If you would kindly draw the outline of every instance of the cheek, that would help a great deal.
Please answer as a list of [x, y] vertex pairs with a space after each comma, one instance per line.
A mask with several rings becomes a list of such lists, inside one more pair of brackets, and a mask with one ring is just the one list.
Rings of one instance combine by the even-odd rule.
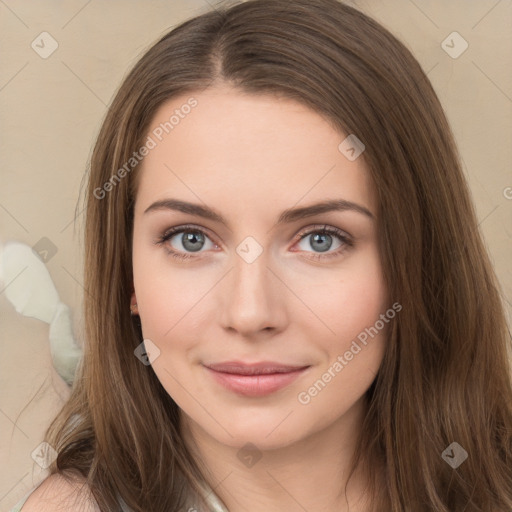
[[373, 325], [387, 309], [387, 295], [377, 250], [373, 249], [362, 252], [355, 257], [347, 259], [346, 265], [334, 272], [321, 274], [317, 272], [314, 278], [305, 281], [300, 292], [309, 308], [316, 318], [312, 322], [309, 315], [305, 314], [303, 328], [309, 330], [313, 329], [325, 340], [329, 340], [326, 347], [328, 351], [339, 350], [367, 328]]
[[[386, 349], [388, 332], [396, 312], [388, 307], [386, 291], [378, 266], [366, 268], [366, 272], [354, 272], [331, 284], [329, 297], [325, 300], [317, 300], [319, 315], [329, 327], [330, 333], [318, 320], [315, 324], [316, 336], [309, 326], [309, 339], [316, 339], [317, 346], [323, 353], [322, 361], [299, 390], [295, 398], [298, 403], [299, 411], [312, 420], [316, 428], [345, 414], [355, 403], [361, 399], [376, 377]], [[304, 322], [303, 328], [308, 330], [308, 322]]]
[[206, 295], [211, 286], [206, 286], [205, 280], [195, 282], [192, 275], [188, 278], [176, 276], [167, 276], [152, 282], [148, 280], [138, 288], [137, 296], [139, 301], [139, 310], [144, 336], [164, 341], [172, 339], [174, 335], [184, 329], [188, 331], [195, 328], [196, 318], [201, 308], [200, 301]]
[[156, 251], [154, 247], [146, 248], [134, 238], [133, 266], [134, 283], [144, 337], [157, 340], [164, 340], [184, 325], [193, 320], [194, 310], [202, 299], [212, 287], [214, 280], [210, 283], [207, 275], [190, 269], [173, 267], [169, 261], [171, 257], [162, 249]]

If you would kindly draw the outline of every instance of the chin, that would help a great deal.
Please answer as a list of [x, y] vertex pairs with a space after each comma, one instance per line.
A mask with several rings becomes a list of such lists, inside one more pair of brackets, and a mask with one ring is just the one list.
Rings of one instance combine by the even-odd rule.
[[255, 412], [252, 418], [229, 418], [225, 425], [228, 432], [217, 425], [213, 431], [208, 429], [209, 435], [213, 437], [219, 442], [227, 446], [240, 449], [250, 443], [257, 447], [260, 450], [272, 450], [286, 447], [308, 436], [310, 432], [307, 431], [304, 424], [297, 424], [297, 417], [292, 424], [291, 418], [286, 418], [286, 414], [281, 414], [277, 416], [271, 415], [266, 419], [258, 416]]

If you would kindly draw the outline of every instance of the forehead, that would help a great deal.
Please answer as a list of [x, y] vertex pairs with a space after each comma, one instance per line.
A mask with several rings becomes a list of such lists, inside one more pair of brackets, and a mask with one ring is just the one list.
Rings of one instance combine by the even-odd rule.
[[168, 197], [179, 197], [185, 200], [200, 200], [222, 206], [226, 201], [240, 211], [249, 206], [267, 209], [273, 204], [294, 205], [300, 202], [307, 203], [318, 200], [342, 198], [359, 202], [374, 212], [372, 189], [363, 157], [350, 161], [338, 147], [347, 136], [336, 129], [320, 114], [296, 101], [271, 95], [254, 95], [226, 87], [219, 87], [174, 98], [161, 106], [152, 121], [148, 135], [155, 145], [144, 158], [139, 168], [136, 208], [146, 208], [150, 202]]

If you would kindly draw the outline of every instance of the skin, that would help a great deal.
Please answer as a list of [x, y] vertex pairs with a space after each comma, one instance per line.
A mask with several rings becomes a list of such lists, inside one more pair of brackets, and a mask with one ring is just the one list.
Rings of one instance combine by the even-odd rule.
[[[365, 414], [364, 395], [374, 379], [385, 351], [387, 327], [381, 330], [308, 404], [299, 403], [298, 394], [309, 389], [350, 347], [353, 340], [390, 308], [383, 279], [376, 232], [377, 221], [375, 195], [362, 157], [350, 162], [337, 148], [346, 135], [336, 131], [326, 119], [298, 102], [269, 95], [252, 95], [223, 85], [173, 99], [162, 105], [151, 124], [152, 131], [193, 95], [199, 103], [142, 161], [136, 198], [133, 239], [134, 302], [138, 307], [144, 338], [152, 341], [161, 352], [151, 365], [166, 390], [180, 407], [182, 425], [187, 445], [209, 468], [208, 482], [230, 511], [345, 511], [364, 511], [364, 479], [359, 471], [351, 478], [345, 497], [344, 486], [355, 440]], [[245, 397], [215, 383], [204, 364], [233, 360], [256, 361], [268, 360], [311, 367], [287, 387], [264, 397]], [[327, 199], [344, 199], [369, 209], [374, 218], [355, 211], [332, 211], [278, 225], [276, 220], [284, 209], [303, 207]], [[212, 220], [168, 209], [145, 211], [152, 203], [169, 198], [210, 206], [227, 220], [228, 226]], [[195, 253], [184, 243], [180, 232], [162, 245], [154, 242], [169, 228], [190, 223], [206, 232], [203, 247]], [[312, 240], [320, 225], [334, 226], [350, 236], [352, 247], [333, 236], [325, 242], [328, 251], [322, 252]], [[237, 253], [236, 248], [250, 235], [264, 251], [250, 264]], [[249, 468], [236, 454], [249, 442], [256, 446], [261, 459]], [[168, 249], [193, 256], [187, 260], [171, 258]]]

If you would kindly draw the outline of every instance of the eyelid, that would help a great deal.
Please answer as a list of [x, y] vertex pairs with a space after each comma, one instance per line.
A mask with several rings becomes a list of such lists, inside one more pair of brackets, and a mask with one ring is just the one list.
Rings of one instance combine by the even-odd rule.
[[348, 239], [352, 240], [353, 238], [349, 233], [339, 228], [324, 223], [322, 224], [314, 224], [302, 229], [297, 235], [299, 237], [307, 236], [307, 235], [318, 232], [326, 232], [330, 234], [335, 234], [341, 237], [342, 236]]
[[[160, 241], [162, 239], [168, 239], [173, 235], [179, 233], [189, 231], [197, 231], [202, 233], [208, 236], [213, 242], [215, 238], [208, 229], [198, 225], [190, 224], [186, 224], [182, 225], [174, 226], [165, 230], [162, 234], [158, 236], [156, 242]], [[217, 245], [221, 245], [216, 242], [215, 243]]]

